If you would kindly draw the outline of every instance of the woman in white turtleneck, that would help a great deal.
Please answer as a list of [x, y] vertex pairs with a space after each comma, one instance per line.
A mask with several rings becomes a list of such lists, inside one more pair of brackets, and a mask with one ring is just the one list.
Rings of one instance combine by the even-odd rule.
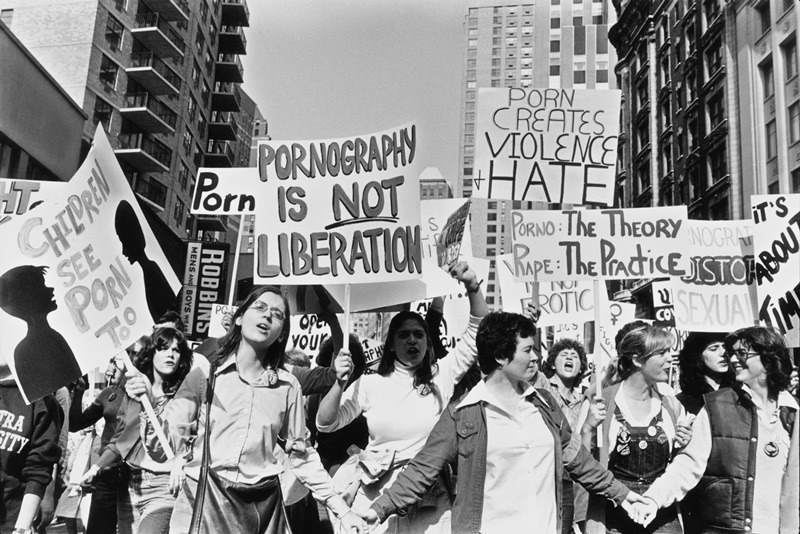
[[[420, 315], [412, 312], [401, 312], [392, 319], [377, 374], [363, 375], [342, 392], [352, 366], [347, 351], [340, 352], [335, 361], [338, 381], [320, 403], [316, 421], [319, 432], [331, 432], [346, 425], [363, 413], [369, 427], [369, 442], [361, 463], [373, 464], [372, 474], [387, 469], [373, 483], [361, 484], [355, 495], [354, 505], [361, 504], [367, 507], [380, 495], [382, 489], [393, 482], [403, 466], [422, 448], [429, 434], [451, 397], [454, 387], [476, 360], [475, 337], [481, 318], [489, 312], [476, 275], [464, 261], [451, 266], [450, 274], [464, 284], [470, 303], [470, 319], [466, 330], [457, 344], [446, 356], [437, 362], [426, 323]], [[450, 532], [449, 496], [442, 484], [437, 484], [411, 512], [404, 516], [392, 516], [374, 532], [390, 532], [415, 533]]]

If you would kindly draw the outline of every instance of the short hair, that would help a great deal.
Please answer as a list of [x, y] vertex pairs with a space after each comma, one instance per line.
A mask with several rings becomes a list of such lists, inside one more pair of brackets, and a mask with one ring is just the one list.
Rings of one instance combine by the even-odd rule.
[[285, 362], [291, 365], [298, 367], [302, 367], [306, 368], [310, 367], [310, 359], [308, 355], [303, 351], [297, 348], [293, 348], [286, 351], [285, 356]]
[[490, 313], [484, 317], [479, 326], [476, 338], [476, 342], [478, 353], [478, 361], [481, 371], [487, 375], [495, 371], [500, 365], [496, 359], [508, 360], [512, 359], [516, 350], [519, 338], [535, 337], [536, 327], [529, 317], [516, 313], [498, 311]]
[[792, 370], [792, 363], [783, 336], [773, 328], [758, 326], [751, 326], [734, 331], [725, 340], [726, 349], [732, 353], [733, 345], [738, 341], [745, 343], [748, 347], [759, 354], [761, 362], [766, 371], [768, 395], [771, 399], [777, 398], [779, 392], [788, 389]]
[[574, 350], [578, 355], [580, 362], [580, 371], [577, 378], [582, 377], [588, 368], [588, 362], [585, 349], [583, 344], [573, 339], [565, 338], [559, 340], [552, 345], [548, 351], [548, 355], [546, 360], [542, 365], [542, 370], [546, 376], [551, 377], [555, 372], [555, 368], [554, 364], [557, 357], [561, 351], [568, 349]]
[[[727, 334], [723, 332], [690, 332], [684, 341], [683, 346], [678, 356], [679, 364], [679, 382], [681, 391], [691, 395], [702, 395], [706, 390], [706, 379], [707, 370], [702, 357], [703, 351], [711, 344], [725, 341]], [[731, 367], [724, 375], [720, 383], [723, 387], [733, 384], [733, 372]]]
[[633, 374], [636, 369], [633, 361], [644, 361], [657, 352], [670, 349], [673, 345], [673, 337], [671, 333], [663, 328], [651, 325], [646, 325], [628, 331], [620, 340], [618, 347], [617, 376], [620, 381], [626, 379]]

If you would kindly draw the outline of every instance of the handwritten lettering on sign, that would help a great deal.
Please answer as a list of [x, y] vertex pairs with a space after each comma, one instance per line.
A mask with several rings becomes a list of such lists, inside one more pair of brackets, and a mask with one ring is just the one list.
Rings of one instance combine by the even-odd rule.
[[800, 346], [800, 278], [798, 274], [800, 270], [800, 193], [791, 195], [753, 195], [751, 199], [754, 228], [755, 274], [757, 286], [759, 319], [779, 330], [785, 337], [788, 345], [794, 347]]
[[256, 250], [255, 279], [256, 283], [337, 283], [378, 282], [419, 278], [421, 271], [421, 248], [416, 126], [409, 125], [382, 132], [357, 137], [320, 141], [268, 141], [259, 146], [258, 169], [201, 169], [192, 203], [192, 212], [198, 214], [256, 213]]
[[475, 161], [472, 195], [477, 198], [492, 198], [604, 206], [613, 206], [621, 92], [617, 90], [601, 90], [494, 88], [481, 88], [478, 92]]
[[514, 276], [516, 280], [537, 281], [640, 278], [681, 276], [686, 273], [687, 265], [683, 255], [687, 242], [687, 234], [684, 228], [686, 217], [686, 206], [675, 207], [587, 210], [548, 211], [512, 210], [511, 215], [513, 248], [512, 246]]

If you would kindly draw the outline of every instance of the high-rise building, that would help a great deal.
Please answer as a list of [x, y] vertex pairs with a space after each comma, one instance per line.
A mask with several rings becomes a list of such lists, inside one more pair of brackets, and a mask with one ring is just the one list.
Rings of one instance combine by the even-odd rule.
[[88, 116], [83, 129], [83, 140], [88, 143], [98, 123], [104, 126], [124, 171], [150, 219], [162, 222], [175, 239], [185, 239], [196, 231], [225, 231], [225, 227], [213, 219], [194, 219], [187, 213], [194, 180], [200, 166], [231, 166], [237, 162], [232, 144], [238, 133], [236, 115], [240, 110], [239, 83], [243, 82], [243, 69], [239, 56], [247, 51], [243, 27], [248, 25], [249, 15], [245, 0], [111, 0], [0, 0], [0, 16]]
[[[534, 3], [493, 0], [470, 0], [465, 20], [465, 48], [462, 104], [461, 143], [459, 161], [459, 178], [456, 186], [457, 196], [471, 197], [475, 149], [477, 88], [494, 87], [603, 89], [616, 88], [616, 80], [608, 73], [616, 62], [616, 52], [609, 46], [608, 27], [615, 22], [615, 14], [606, 0], [544, 0]], [[487, 202], [474, 202], [472, 208], [473, 253], [480, 257], [490, 257], [510, 251], [511, 228], [503, 223], [508, 217], [512, 202], [491, 199]], [[496, 273], [491, 270], [485, 289], [489, 305], [495, 307], [500, 304], [497, 296]]]

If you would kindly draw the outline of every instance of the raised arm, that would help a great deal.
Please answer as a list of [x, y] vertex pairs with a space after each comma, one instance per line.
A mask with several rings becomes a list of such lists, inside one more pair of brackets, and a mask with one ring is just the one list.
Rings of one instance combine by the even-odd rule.
[[361, 383], [364, 377], [359, 377], [343, 394], [343, 389], [353, 368], [353, 364], [349, 352], [342, 350], [336, 357], [334, 363], [337, 379], [330, 389], [320, 402], [316, 418], [316, 425], [319, 432], [329, 433], [345, 426], [357, 418], [363, 411], [359, 397], [361, 390]]

